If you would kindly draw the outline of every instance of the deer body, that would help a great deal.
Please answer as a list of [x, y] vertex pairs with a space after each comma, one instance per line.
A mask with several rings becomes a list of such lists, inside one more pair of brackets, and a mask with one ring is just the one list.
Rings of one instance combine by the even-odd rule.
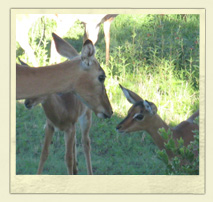
[[[150, 134], [153, 139], [155, 143], [159, 148], [160, 150], [165, 149], [164, 145], [165, 141], [159, 134], [159, 132], [158, 132], [160, 128], [164, 128], [167, 132], [169, 128], [170, 129], [171, 129], [173, 136], [174, 139], [177, 145], [177, 140], [181, 138], [184, 140], [184, 146], [186, 146], [190, 144], [190, 142], [194, 140], [194, 135], [193, 131], [197, 129], [199, 129], [198, 125], [190, 121], [193, 119], [187, 119], [187, 120], [180, 123], [180, 124], [173, 128], [170, 128], [161, 118], [157, 113], [154, 118], [153, 116], [152, 123], [152, 127], [146, 129], [146, 131]], [[194, 118], [195, 118], [199, 115], [199, 111], [198, 111], [193, 114]]]
[[47, 94], [51, 94], [57, 92], [61, 92], [72, 91], [74, 88], [76, 81], [76, 76], [79, 72], [78, 67], [79, 64], [80, 66], [80, 62], [79, 60], [75, 61], [70, 61], [55, 65], [45, 67], [35, 68], [32, 67], [30, 68], [17, 64], [16, 65], [16, 77], [17, 75], [16, 86], [17, 90], [16, 91], [17, 95], [17, 99], [21, 99], [33, 97], [38, 96], [42, 96]]
[[[127, 117], [120, 123], [118, 124], [116, 128], [118, 132], [126, 132], [126, 133], [144, 130], [148, 132], [151, 136], [154, 142], [160, 150], [165, 149], [164, 145], [165, 141], [158, 132], [160, 128], [164, 128], [167, 132], [170, 127], [161, 119], [161, 118], [157, 113], [157, 108], [155, 104], [146, 100], [144, 100], [139, 96], [133, 92], [125, 88], [120, 85], [121, 88], [127, 100], [134, 105], [129, 109]], [[177, 145], [177, 139], [183, 138], [184, 144], [186, 147], [190, 142], [194, 140], [194, 135], [193, 131], [196, 129], [199, 129], [198, 125], [193, 122], [196, 117], [199, 116], [199, 110], [193, 114], [190, 118], [182, 122], [174, 128], [170, 129], [173, 133], [173, 137]], [[170, 158], [174, 155], [170, 151], [166, 151]]]
[[[68, 93], [51, 94], [49, 95], [41, 96], [25, 100], [25, 106], [29, 109], [41, 103], [46, 116], [45, 135], [45, 139], [38, 169], [38, 175], [42, 173], [45, 161], [47, 160], [49, 148], [55, 129], [57, 128], [65, 133], [65, 146], [66, 150], [65, 155], [65, 159], [67, 166], [68, 174], [77, 174], [78, 170], [77, 168], [77, 164], [76, 141], [76, 124], [79, 120], [82, 136], [82, 142], [84, 149], [84, 153], [86, 158], [87, 166], [87, 170], [88, 174], [93, 174], [92, 169], [91, 157], [90, 152], [90, 144], [89, 131], [91, 126], [92, 118], [92, 111], [85, 105], [80, 101], [74, 93], [70, 92]], [[59, 52], [68, 57], [77, 57], [78, 55], [77, 51], [60, 38], [57, 39], [62, 43], [56, 43]], [[34, 72], [38, 71], [37, 68], [31, 68], [25, 63], [20, 60], [20, 61], [24, 68], [28, 68]], [[54, 67], [49, 67], [50, 74], [48, 74], [51, 81], [53, 71], [50, 70], [50, 68]], [[69, 56], [64, 49], [65, 45], [65, 50], [69, 49]], [[65, 73], [64, 76], [66, 79], [66, 70], [61, 73]], [[51, 83], [49, 87], [53, 87], [53, 83]], [[43, 70], [46, 70], [44, 66]]]
[[[48, 156], [49, 145], [50, 145], [55, 128], [57, 128], [65, 133], [65, 144], [66, 150], [65, 155], [65, 159], [67, 166], [68, 174], [77, 174], [77, 159], [75, 146], [76, 126], [77, 121], [79, 121], [82, 134], [82, 141], [87, 164], [87, 168], [88, 174], [92, 174], [92, 168], [90, 150], [90, 144], [89, 131], [91, 126], [92, 116], [92, 111], [87, 107], [88, 106], [101, 118], [106, 118], [112, 115], [112, 110], [107, 96], [104, 85], [105, 75], [99, 64], [94, 57], [94, 46], [88, 41], [86, 41], [80, 57], [75, 49], [65, 41], [56, 35], [54, 33], [53, 35], [57, 50], [62, 55], [72, 60], [61, 64], [46, 67], [34, 68], [29, 67], [27, 64], [20, 61], [23, 65], [17, 65], [17, 98], [29, 98], [25, 100], [25, 106], [30, 109], [40, 103], [41, 103], [46, 116], [45, 139], [38, 169], [38, 174], [41, 174], [43, 170], [44, 164]], [[79, 99], [79, 98], [88, 105], [86, 106]], [[68, 91], [68, 93], [60, 93]]]
[[79, 117], [83, 114], [85, 114], [86, 110], [87, 109], [85, 105], [83, 105], [73, 93], [67, 93], [60, 95], [54, 94], [47, 96], [45, 100], [43, 101], [42, 102], [42, 106], [43, 108], [49, 123], [51, 123], [57, 128], [62, 131], [67, 131], [73, 124], [77, 122]]
[[90, 109], [83, 104], [79, 100], [73, 93], [67, 93], [59, 95], [54, 94], [47, 96], [31, 99], [25, 99], [25, 106], [29, 109], [35, 106], [40, 103], [41, 103], [46, 116], [45, 137], [44, 145], [42, 151], [38, 170], [38, 174], [41, 174], [43, 170], [44, 164], [48, 156], [49, 145], [50, 145], [55, 128], [57, 128], [65, 133], [65, 144], [66, 150], [65, 155], [65, 159], [67, 166], [68, 174], [77, 174], [77, 158], [75, 145], [76, 143], [76, 123], [79, 121], [82, 134], [82, 142], [86, 159], [87, 165], [87, 170], [88, 174], [93, 174], [92, 169], [90, 150], [91, 146], [90, 145], [89, 131], [91, 126], [92, 120], [92, 113]]

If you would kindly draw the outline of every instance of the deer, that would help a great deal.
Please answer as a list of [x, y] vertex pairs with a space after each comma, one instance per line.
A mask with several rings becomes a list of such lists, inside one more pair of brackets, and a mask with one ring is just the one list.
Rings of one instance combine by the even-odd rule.
[[45, 96], [34, 98], [30, 98], [25, 100], [24, 104], [27, 109], [31, 109], [37, 105], [41, 103], [43, 109], [46, 117], [45, 134], [45, 138], [41, 155], [38, 169], [37, 174], [42, 174], [44, 166], [49, 154], [49, 147], [52, 140], [53, 135], [56, 128], [63, 132], [64, 132], [65, 148], [66, 148], [65, 155], [65, 159], [67, 167], [67, 171], [69, 175], [76, 175], [78, 172], [77, 163], [76, 140], [76, 126], [77, 122], [79, 122], [82, 135], [82, 143], [84, 150], [84, 154], [86, 159], [87, 171], [89, 175], [93, 175], [92, 167], [90, 150], [91, 150], [90, 140], [89, 136], [89, 132], [92, 122], [92, 111], [85, 105], [72, 93], [65, 93], [63, 94], [53, 94]]
[[95, 50], [94, 46], [90, 40], [87, 40], [84, 44], [80, 55], [73, 57], [73, 54], [78, 54], [76, 50], [68, 43], [62, 39], [53, 32], [53, 38], [55, 42], [57, 50], [61, 55], [71, 60], [62, 63], [54, 65], [36, 68], [37, 67], [28, 67], [24, 65], [16, 64], [16, 100], [25, 99], [39, 97], [49, 95], [55, 93], [64, 93], [71, 92], [75, 94], [78, 98], [100, 118], [110, 118], [113, 112], [112, 108], [107, 95], [104, 83], [106, 76], [104, 71], [98, 62], [95, 57]]
[[[78, 121], [81, 129], [82, 137], [82, 142], [84, 149], [85, 159], [86, 157], [87, 172], [89, 175], [93, 175], [92, 167], [90, 150], [91, 150], [90, 140], [89, 136], [89, 132], [92, 122], [92, 111], [84, 104], [80, 101], [74, 93], [70, 92], [66, 93], [57, 93], [39, 97], [31, 98], [26, 99], [24, 103], [27, 109], [33, 109], [36, 105], [41, 104], [44, 111], [46, 117], [45, 134], [45, 138], [43, 147], [38, 168], [37, 174], [42, 174], [44, 166], [49, 154], [49, 148], [55, 129], [57, 128], [65, 133], [64, 137], [65, 141], [65, 146], [66, 150], [65, 155], [65, 159], [67, 167], [68, 174], [73, 175], [78, 173], [77, 163], [76, 140], [76, 125]], [[77, 52], [72, 46], [68, 46], [72, 48], [71, 50], [70, 56], [74, 57], [79, 56]], [[54, 37], [59, 40], [56, 40], [56, 47], [58, 47], [59, 42], [64, 43], [67, 45], [65, 41], [59, 37], [55, 36]], [[28, 68], [30, 66], [19, 59], [20, 63]]]
[[[109, 62], [110, 36], [110, 27], [112, 22], [117, 15], [118, 14], [61, 14], [16, 14], [16, 40], [25, 51], [25, 52], [33, 66], [38, 66], [38, 63], [34, 54], [34, 50], [32, 48], [29, 44], [28, 40], [28, 33], [33, 24], [40, 18], [44, 16], [47, 18], [52, 19], [57, 23], [57, 27], [55, 32], [58, 36], [63, 37], [74, 24], [77, 19], [84, 25], [84, 32], [83, 43], [88, 39], [92, 40], [94, 46], [97, 41], [100, 28], [100, 25], [103, 24], [104, 26], [104, 30], [106, 50], [106, 63], [108, 66]], [[54, 64], [60, 61], [57, 53], [55, 50], [55, 45], [53, 41], [51, 43], [51, 51], [50, 64]]]
[[49, 147], [52, 140], [53, 135], [56, 128], [63, 132], [64, 132], [65, 147], [66, 149], [65, 155], [65, 159], [67, 167], [68, 174], [73, 175], [78, 173], [77, 163], [76, 140], [76, 125], [78, 121], [81, 129], [82, 137], [82, 142], [84, 150], [85, 158], [86, 158], [87, 172], [89, 175], [93, 175], [92, 169], [91, 156], [90, 152], [91, 148], [89, 135], [89, 131], [92, 123], [92, 111], [85, 105], [72, 93], [65, 93], [63, 94], [53, 94], [46, 96], [39, 97], [26, 99], [24, 103], [26, 108], [31, 109], [37, 105], [41, 103], [43, 109], [46, 117], [45, 134], [45, 138], [38, 169], [37, 174], [42, 174], [44, 166], [49, 154]]
[[122, 91], [127, 100], [132, 104], [133, 104], [130, 108], [127, 115], [116, 127], [117, 132], [122, 133], [129, 133], [139, 131], [145, 131], [149, 133], [153, 140], [156, 146], [161, 150], [165, 149], [167, 153], [169, 158], [171, 158], [174, 156], [172, 152], [166, 149], [165, 146], [166, 141], [162, 138], [158, 131], [160, 128], [164, 128], [167, 132], [170, 128], [171, 129], [175, 143], [177, 144], [177, 140], [181, 138], [184, 140], [184, 146], [190, 145], [190, 142], [194, 140], [194, 135], [193, 130], [199, 130], [199, 126], [194, 123], [195, 118], [199, 116], [199, 110], [198, 110], [186, 120], [182, 122], [175, 127], [171, 128], [167, 125], [157, 113], [157, 106], [152, 102], [143, 99], [138, 95], [132, 91], [125, 88], [119, 84]]
[[98, 35], [100, 30], [100, 25], [103, 24], [105, 40], [106, 58], [106, 65], [109, 65], [109, 61], [110, 53], [109, 55], [110, 49], [110, 30], [111, 24], [115, 18], [118, 14], [100, 14], [98, 15], [92, 15], [91, 14], [89, 19], [88, 17], [89, 15], [79, 15], [78, 18], [84, 25], [85, 29], [83, 42], [84, 40], [85, 42], [88, 38], [89, 39], [93, 42], [94, 45], [96, 43], [98, 39]]

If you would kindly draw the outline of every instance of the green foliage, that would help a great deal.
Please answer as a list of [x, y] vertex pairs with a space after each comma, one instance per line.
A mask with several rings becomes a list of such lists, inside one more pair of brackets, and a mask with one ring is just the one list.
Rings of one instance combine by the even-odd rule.
[[[165, 174], [166, 165], [162, 161], [158, 159], [155, 151], [157, 147], [153, 143], [151, 138], [147, 135], [143, 142], [141, 140], [141, 132], [124, 135], [117, 134], [115, 128], [118, 123], [126, 116], [131, 104], [128, 103], [119, 87], [119, 83], [135, 92], [144, 98], [155, 103], [158, 108], [158, 113], [166, 122], [172, 126], [177, 124], [188, 117], [195, 110], [199, 107], [199, 15], [187, 15], [186, 21], [179, 15], [124, 15], [117, 16], [111, 25], [110, 52], [110, 57], [109, 66], [105, 66], [105, 45], [103, 27], [102, 25], [96, 45], [96, 57], [105, 71], [107, 76], [105, 83], [106, 89], [114, 112], [113, 117], [109, 120], [101, 120], [94, 116], [90, 133], [92, 149], [92, 161], [95, 174]], [[30, 111], [25, 109], [22, 103], [17, 102], [17, 136], [16, 140], [17, 150], [17, 174], [35, 174], [38, 164], [43, 143], [43, 139], [45, 119], [44, 114], [40, 106]], [[29, 41], [35, 52], [37, 59], [41, 65], [45, 65], [49, 64], [51, 33], [55, 31], [56, 25], [55, 21], [43, 18], [38, 20], [29, 32]], [[64, 163], [64, 149], [63, 134], [58, 131], [54, 136], [49, 157], [45, 165], [44, 174], [67, 174], [66, 167]], [[64, 38], [75, 47], [80, 52], [82, 47], [84, 30], [82, 25], [77, 21]], [[86, 170], [83, 152], [81, 145], [81, 136], [77, 129], [79, 174], [86, 174]], [[29, 60], [17, 42], [16, 54], [18, 63], [18, 57], [30, 64]]]
[[[165, 163], [166, 167], [166, 173], [170, 175], [198, 175], [199, 173], [199, 159], [200, 158], [195, 155], [196, 151], [199, 155], [199, 131], [197, 130], [194, 131], [195, 135], [194, 136], [194, 141], [191, 142], [188, 146], [184, 146], [184, 141], [181, 137], [177, 142], [177, 145], [176, 145], [171, 131], [167, 131], [166, 132], [164, 128], [162, 128], [158, 130], [160, 134], [167, 143], [165, 143], [165, 149], [157, 151], [158, 158], [162, 160]], [[166, 151], [166, 150], [172, 152], [174, 156], [170, 159]], [[196, 123], [198, 124], [198, 122], [196, 119]]]
[[[119, 15], [112, 24], [112, 29], [115, 27], [110, 37], [117, 41], [117, 43], [112, 43], [111, 47], [114, 49], [114, 45], [119, 50], [111, 52], [112, 63], [117, 65], [112, 67], [117, 76], [119, 72], [123, 72], [123, 66], [127, 67], [125, 70], [130, 70], [125, 73], [137, 73], [140, 68], [148, 65], [150, 73], [157, 71], [156, 67], [164, 61], [168, 62], [170, 66], [174, 69], [177, 74], [183, 69], [188, 69], [189, 74], [178, 75], [182, 78], [189, 79], [197, 78], [199, 71], [199, 29], [198, 27], [199, 15], [189, 15], [187, 19], [187, 23], [175, 15]], [[198, 80], [194, 80], [196, 86], [198, 89]], [[125, 24], [128, 20], [128, 26]], [[192, 33], [192, 29], [197, 31], [193, 32]], [[127, 66], [131, 64], [131, 68]]]

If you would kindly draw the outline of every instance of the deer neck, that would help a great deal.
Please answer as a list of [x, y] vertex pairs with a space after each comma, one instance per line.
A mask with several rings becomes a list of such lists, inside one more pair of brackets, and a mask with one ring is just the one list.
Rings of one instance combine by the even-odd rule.
[[74, 60], [66, 62], [59, 64], [45, 67], [35, 68], [24, 67], [17, 64], [16, 73], [17, 76], [16, 81], [17, 95], [17, 99], [21, 99], [34, 97], [46, 95], [58, 92], [65, 92], [72, 91], [79, 76], [80, 66], [80, 60]]
[[155, 143], [159, 148], [160, 150], [165, 149], [164, 142], [165, 144], [165, 140], [160, 136], [159, 131], [160, 128], [164, 128], [166, 131], [170, 128], [169, 127], [161, 118], [157, 113], [153, 118], [153, 120], [151, 122], [151, 126], [146, 129], [146, 131], [150, 134], [153, 139]]

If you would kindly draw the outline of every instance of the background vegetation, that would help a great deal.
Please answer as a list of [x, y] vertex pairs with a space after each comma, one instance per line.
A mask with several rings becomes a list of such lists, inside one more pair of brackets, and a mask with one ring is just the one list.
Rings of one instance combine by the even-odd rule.
[[[114, 113], [113, 117], [108, 120], [101, 120], [93, 115], [93, 124], [90, 132], [92, 151], [91, 150], [94, 174], [99, 175], [161, 175], [166, 174], [166, 166], [158, 157], [156, 152], [157, 148], [154, 144], [150, 136], [144, 132], [133, 133], [124, 135], [116, 133], [115, 127], [126, 115], [130, 105], [124, 97], [118, 84], [120, 83], [125, 87], [131, 89], [145, 99], [154, 102], [158, 108], [158, 113], [169, 125], [173, 126], [186, 119], [199, 107], [199, 15], [189, 15], [185, 18], [181, 15], [118, 15], [111, 25], [111, 33], [110, 62], [109, 66], [105, 66], [105, 47], [104, 36], [102, 26], [99, 35], [99, 39], [96, 45], [96, 57], [107, 74], [107, 78], [105, 83], [109, 98], [112, 104]], [[37, 169], [44, 137], [44, 132], [45, 116], [40, 105], [30, 111], [24, 108], [22, 101], [17, 101], [16, 137], [16, 168], [17, 174], [36, 174]], [[49, 62], [51, 34], [56, 28], [56, 23], [52, 20], [42, 18], [36, 22], [29, 34], [29, 42], [34, 50], [40, 65], [47, 65]], [[63, 133], [56, 131], [50, 150], [50, 154], [44, 168], [44, 174], [67, 174], [66, 167], [64, 161], [64, 142]], [[77, 21], [64, 38], [68, 41], [79, 51], [81, 51], [83, 36], [83, 26]], [[81, 141], [80, 131], [78, 128], [77, 133], [78, 159], [79, 174], [87, 174]], [[17, 56], [29, 63], [24, 52], [17, 42]], [[41, 37], [44, 31], [45, 31], [45, 37]]]

